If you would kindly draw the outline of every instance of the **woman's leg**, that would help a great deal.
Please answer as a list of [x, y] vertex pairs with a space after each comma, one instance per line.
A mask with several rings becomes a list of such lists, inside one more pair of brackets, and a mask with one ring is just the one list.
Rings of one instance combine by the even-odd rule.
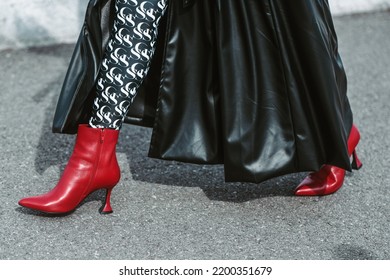
[[106, 189], [106, 201], [100, 213], [111, 213], [110, 196], [112, 190], [120, 178], [120, 172], [115, 152], [120, 127], [130, 105], [136, 94], [137, 90], [147, 73], [155, 48], [158, 24], [167, 6], [167, 0], [115, 0], [116, 15], [112, 37], [107, 47], [102, 64], [97, 83], [97, 96], [94, 102], [92, 116], [88, 125], [80, 125], [73, 152], [61, 177], [55, 188], [43, 195], [25, 198], [19, 201], [19, 205], [46, 213], [61, 214], [73, 211], [82, 200], [92, 192], [98, 189]]
[[113, 28], [113, 35], [107, 46], [104, 58], [102, 62], [101, 69], [98, 78], [96, 88], [97, 95], [94, 101], [92, 115], [88, 124], [94, 128], [109, 128], [118, 130], [121, 126], [124, 118], [136, 94], [138, 89], [148, 72], [151, 60], [155, 51], [155, 47], [158, 30], [158, 25], [167, 7], [167, 0], [116, 0], [115, 7], [116, 11], [116, 15]]

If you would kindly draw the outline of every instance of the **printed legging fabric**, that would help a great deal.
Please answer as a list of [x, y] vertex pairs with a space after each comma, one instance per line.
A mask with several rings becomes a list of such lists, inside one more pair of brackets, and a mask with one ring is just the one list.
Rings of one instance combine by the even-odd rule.
[[167, 7], [168, 0], [115, 0], [115, 9], [116, 13], [111, 37], [106, 48], [101, 67], [97, 80], [96, 89], [96, 97], [94, 101], [89, 126], [96, 128], [109, 128], [117, 130], [121, 128], [125, 116], [140, 86], [148, 72], [155, 49], [155, 45], [158, 33], [158, 25]]

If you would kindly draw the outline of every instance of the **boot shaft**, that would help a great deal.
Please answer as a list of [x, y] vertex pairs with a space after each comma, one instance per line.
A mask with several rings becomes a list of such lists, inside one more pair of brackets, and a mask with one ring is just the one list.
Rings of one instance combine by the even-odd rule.
[[94, 178], [90, 181], [93, 181], [96, 187], [103, 186], [107, 187], [116, 185], [120, 178], [120, 172], [116, 154], [116, 144], [118, 140], [119, 130], [92, 128], [86, 125], [80, 125], [79, 128], [73, 153], [69, 161], [68, 165], [73, 162], [77, 164], [79, 169], [90, 169], [94, 174]]

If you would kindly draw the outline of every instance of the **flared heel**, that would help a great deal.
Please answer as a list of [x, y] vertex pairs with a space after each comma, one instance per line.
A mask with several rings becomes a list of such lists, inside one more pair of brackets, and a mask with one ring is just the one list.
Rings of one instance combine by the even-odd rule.
[[105, 205], [101, 208], [100, 213], [101, 214], [109, 214], [113, 212], [110, 202], [111, 195], [112, 189], [111, 187], [110, 189], [106, 189], [106, 194]]
[[357, 155], [356, 150], [354, 150], [352, 154], [353, 159], [352, 164], [352, 169], [357, 170], [359, 170], [362, 166], [363, 165], [361, 161], [359, 159]]

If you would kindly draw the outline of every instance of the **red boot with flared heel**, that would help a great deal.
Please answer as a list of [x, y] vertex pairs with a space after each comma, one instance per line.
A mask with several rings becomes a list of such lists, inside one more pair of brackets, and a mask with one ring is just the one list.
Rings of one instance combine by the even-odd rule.
[[[295, 190], [295, 195], [300, 196], [317, 196], [328, 195], [333, 193], [340, 189], [343, 184], [346, 171], [343, 169], [335, 166], [329, 165], [323, 165], [319, 171], [313, 172], [308, 175], [298, 186]], [[353, 125], [348, 139], [348, 151], [349, 155], [353, 157], [352, 168], [356, 170], [360, 169], [362, 166], [362, 164], [358, 158], [355, 149], [360, 139], [360, 134], [358, 130], [355, 125]]]
[[117, 130], [92, 128], [85, 125], [79, 125], [75, 146], [73, 152], [65, 169], [57, 185], [52, 190], [45, 194], [37, 196], [25, 198], [19, 201], [19, 205], [32, 209], [51, 214], [65, 214], [71, 212], [91, 193], [99, 189], [106, 189], [106, 200], [101, 212], [104, 214], [112, 212], [110, 201], [111, 192], [115, 185], [119, 182], [120, 176], [120, 171], [116, 156], [116, 144], [118, 139], [119, 131]]

